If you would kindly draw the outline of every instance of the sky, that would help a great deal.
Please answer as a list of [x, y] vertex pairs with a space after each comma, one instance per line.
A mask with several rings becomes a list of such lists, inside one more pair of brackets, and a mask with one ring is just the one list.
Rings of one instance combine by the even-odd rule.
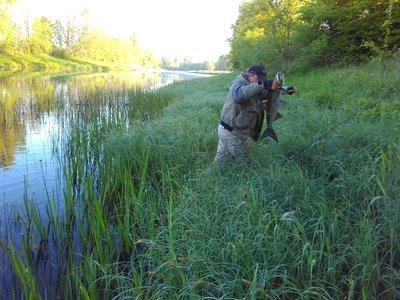
[[123, 39], [129, 39], [134, 33], [138, 39], [143, 49], [149, 49], [159, 57], [164, 56], [172, 59], [176, 57], [181, 59], [188, 57], [194, 62], [201, 62], [206, 60], [217, 61], [218, 57], [229, 52], [229, 44], [226, 40], [232, 36], [232, 26], [235, 22], [239, 13], [239, 7], [243, 0], [17, 0], [11, 12], [16, 20], [31, 19], [44, 16], [51, 19], [65, 21], [75, 16], [79, 16], [83, 9], [88, 9], [90, 27], [103, 30], [107, 35]]

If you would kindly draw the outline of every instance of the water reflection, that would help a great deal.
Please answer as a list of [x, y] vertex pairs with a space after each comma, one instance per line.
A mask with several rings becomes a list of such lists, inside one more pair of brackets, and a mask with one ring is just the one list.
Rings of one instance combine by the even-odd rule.
[[30, 199], [37, 201], [39, 209], [44, 208], [50, 196], [55, 198], [62, 197], [61, 187], [63, 183], [62, 172], [60, 165], [60, 158], [64, 153], [55, 153], [55, 149], [61, 149], [59, 144], [67, 136], [73, 122], [84, 122], [94, 117], [108, 122], [113, 118], [129, 121], [129, 114], [125, 111], [120, 109], [129, 99], [128, 91], [133, 89], [154, 89], [178, 81], [190, 79], [202, 76], [188, 73], [153, 72], [155, 73], [108, 73], [67, 76], [49, 76], [43, 75], [19, 76], [0, 78], [0, 211], [4, 212], [9, 208], [22, 205], [25, 192]]

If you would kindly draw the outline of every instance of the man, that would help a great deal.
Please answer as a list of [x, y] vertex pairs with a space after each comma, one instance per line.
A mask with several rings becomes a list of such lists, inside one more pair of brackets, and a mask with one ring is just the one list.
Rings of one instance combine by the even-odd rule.
[[[220, 166], [230, 158], [235, 158], [250, 159], [249, 151], [247, 141], [250, 137], [257, 142], [262, 126], [264, 117], [264, 113], [270, 105], [268, 103], [279, 99], [280, 93], [280, 81], [268, 80], [266, 76], [266, 69], [261, 65], [252, 65], [244, 72], [237, 76], [231, 86], [226, 100], [221, 113], [221, 121], [218, 127], [218, 133], [219, 141], [215, 161]], [[286, 92], [290, 95], [298, 90], [294, 87], [289, 87]]]

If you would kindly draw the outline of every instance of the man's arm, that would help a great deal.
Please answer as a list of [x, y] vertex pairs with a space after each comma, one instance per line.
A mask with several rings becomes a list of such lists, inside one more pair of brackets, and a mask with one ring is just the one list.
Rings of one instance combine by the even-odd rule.
[[232, 86], [232, 97], [235, 103], [241, 104], [245, 103], [252, 97], [262, 92], [263, 93], [267, 93], [268, 91], [277, 89], [279, 87], [279, 83], [275, 81], [269, 80], [263, 80], [265, 81], [261, 81], [254, 83], [253, 83], [246, 85], [237, 85]]

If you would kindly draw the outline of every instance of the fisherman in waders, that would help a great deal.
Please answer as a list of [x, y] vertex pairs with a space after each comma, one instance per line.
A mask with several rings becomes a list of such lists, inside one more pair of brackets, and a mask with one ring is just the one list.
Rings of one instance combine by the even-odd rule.
[[[266, 69], [261, 65], [254, 65], [249, 67], [246, 71], [237, 76], [230, 88], [228, 95], [221, 112], [221, 120], [218, 129], [218, 133], [219, 141], [215, 161], [219, 167], [231, 158], [249, 160], [250, 156], [247, 140], [251, 137], [255, 142], [259, 138], [263, 123], [264, 115], [264, 111], [267, 111], [267, 121], [268, 129], [264, 132], [263, 137], [270, 137], [277, 141], [277, 137], [272, 127], [272, 122], [276, 119], [280, 117], [278, 110], [281, 92], [281, 82], [274, 80], [268, 80], [266, 76]], [[284, 92], [291, 94], [298, 90], [294, 87], [290, 87]]]

